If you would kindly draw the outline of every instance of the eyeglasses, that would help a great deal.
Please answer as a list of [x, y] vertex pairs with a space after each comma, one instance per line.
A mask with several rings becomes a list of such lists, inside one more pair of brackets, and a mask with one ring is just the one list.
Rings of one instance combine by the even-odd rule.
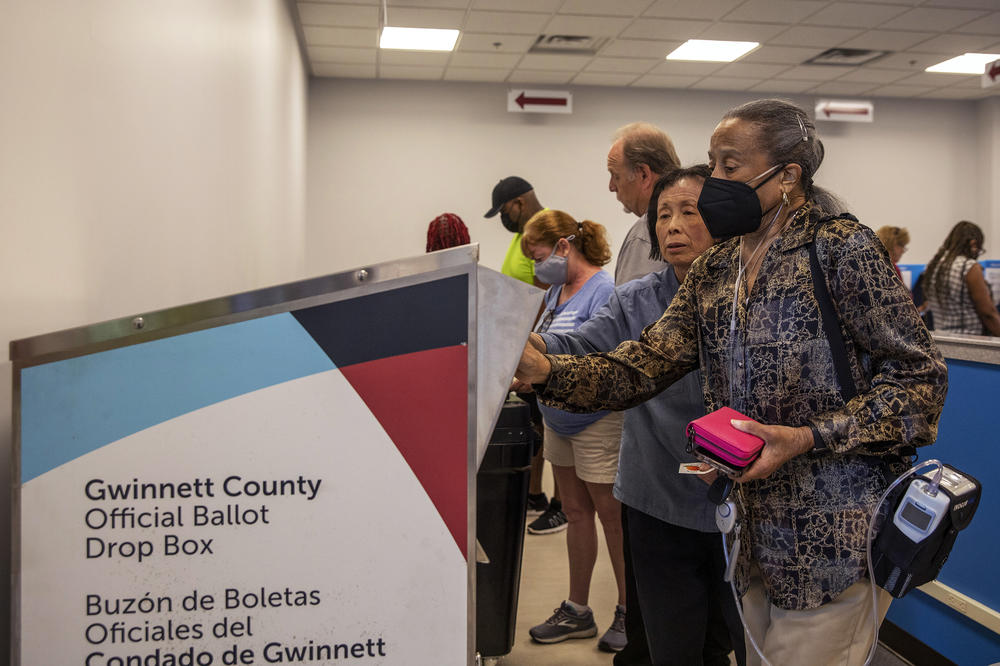
[[535, 332], [540, 334], [546, 332], [551, 324], [554, 317], [554, 309], [547, 309], [542, 316], [536, 328]]

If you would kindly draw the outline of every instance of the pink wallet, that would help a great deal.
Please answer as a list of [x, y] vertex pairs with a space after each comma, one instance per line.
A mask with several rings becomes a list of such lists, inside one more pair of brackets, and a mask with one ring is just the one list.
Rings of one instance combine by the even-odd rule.
[[686, 449], [700, 459], [727, 473], [738, 476], [758, 458], [764, 442], [761, 438], [738, 430], [731, 425], [731, 419], [751, 420], [746, 416], [728, 407], [724, 407], [691, 422], [687, 425], [688, 444]]

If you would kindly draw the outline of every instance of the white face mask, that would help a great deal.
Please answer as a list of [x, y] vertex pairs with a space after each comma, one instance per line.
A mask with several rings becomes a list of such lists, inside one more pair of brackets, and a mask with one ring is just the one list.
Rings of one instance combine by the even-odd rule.
[[[536, 262], [534, 268], [535, 276], [540, 282], [551, 285], [560, 285], [565, 284], [568, 278], [568, 257], [556, 255], [557, 242], [549, 256], [541, 262]], [[574, 239], [576, 235], [569, 235], [565, 240], [570, 241]]]

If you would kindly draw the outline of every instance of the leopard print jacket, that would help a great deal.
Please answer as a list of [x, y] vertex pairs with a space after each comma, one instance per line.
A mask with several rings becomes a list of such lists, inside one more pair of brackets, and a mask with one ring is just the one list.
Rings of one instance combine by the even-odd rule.
[[[733, 239], [714, 246], [696, 260], [668, 310], [635, 341], [625, 342], [612, 352], [582, 356], [548, 355], [553, 370], [538, 396], [547, 404], [566, 410], [626, 409], [650, 398], [694, 368], [701, 368], [706, 407], [710, 411], [729, 405], [761, 423], [812, 427], [816, 448], [787, 462], [768, 478], [738, 485], [746, 520], [737, 579], [744, 590], [750, 565], [757, 565], [771, 602], [783, 609], [810, 609], [829, 602], [866, 574], [867, 523], [882, 492], [905, 467], [898, 447], [932, 444], [947, 390], [947, 367], [880, 243], [871, 229], [849, 219], [825, 220], [807, 203], [768, 250], [750, 294], [742, 287], [732, 328], [739, 239]], [[837, 311], [858, 395], [844, 404], [813, 288], [808, 251], [817, 225], [816, 248]]]

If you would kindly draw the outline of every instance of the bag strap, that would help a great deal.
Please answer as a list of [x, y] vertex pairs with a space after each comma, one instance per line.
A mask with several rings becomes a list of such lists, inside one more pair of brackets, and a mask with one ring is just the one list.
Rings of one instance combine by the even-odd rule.
[[858, 394], [850, 368], [846, 347], [839, 323], [839, 319], [830, 294], [819, 260], [816, 248], [816, 237], [822, 224], [832, 219], [849, 219], [856, 221], [854, 217], [848, 214], [837, 215], [819, 220], [815, 228], [812, 241], [809, 245], [810, 267], [815, 294], [819, 304], [823, 328], [829, 343], [836, 373], [842, 396], [845, 403]]

